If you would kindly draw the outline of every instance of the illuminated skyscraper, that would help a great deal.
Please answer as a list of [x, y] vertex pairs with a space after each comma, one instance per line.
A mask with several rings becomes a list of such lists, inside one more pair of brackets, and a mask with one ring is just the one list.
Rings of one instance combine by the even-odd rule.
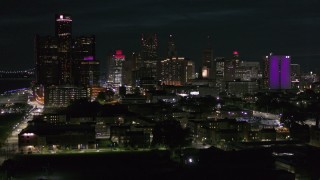
[[64, 14], [56, 14], [55, 17], [55, 36], [59, 38], [66, 39], [71, 39], [72, 37], [72, 19], [70, 15]]
[[122, 74], [123, 72], [123, 64], [125, 60], [125, 55], [123, 55], [122, 50], [117, 50], [116, 49], [115, 54], [113, 54], [109, 62], [109, 73], [108, 78], [110, 83], [112, 83], [114, 88], [117, 89], [123, 84]]
[[73, 80], [72, 67], [73, 64], [72, 59], [71, 49], [72, 45], [72, 19], [70, 15], [62, 14], [56, 14], [55, 19], [55, 34], [57, 39], [58, 45], [58, 52], [59, 72], [60, 76], [59, 80], [59, 84], [74, 84]]
[[[90, 36], [72, 37], [72, 19], [70, 15], [62, 14], [57, 14], [55, 17], [55, 36], [41, 36], [37, 35], [35, 39], [35, 49], [36, 71], [36, 82], [39, 87], [44, 87], [45, 91], [44, 93], [46, 98], [53, 98], [51, 96], [53, 91], [62, 89], [67, 87], [71, 89], [81, 89], [86, 91], [86, 88], [99, 85], [99, 61], [96, 60], [95, 53], [95, 36]], [[71, 95], [69, 94], [60, 93], [59, 98], [64, 98]], [[48, 100], [45, 99], [45, 105], [50, 104]], [[50, 87], [55, 85], [55, 88]], [[70, 92], [68, 91], [60, 91], [63, 92]]]
[[51, 36], [46, 36], [42, 37], [38, 35], [36, 35], [35, 40], [35, 52], [36, 74], [36, 78], [37, 84], [48, 85], [55, 85], [59, 84], [60, 75], [59, 71], [58, 50], [58, 43], [56, 38]]
[[95, 36], [84, 36], [72, 38], [72, 19], [70, 15], [62, 14], [57, 14], [55, 17], [55, 36], [41, 36], [37, 35], [35, 39], [35, 52], [37, 79], [37, 84], [41, 84], [46, 86], [53, 85], [83, 85], [85, 86], [98, 85], [99, 75], [99, 61], [96, 60], [95, 55]]
[[142, 35], [141, 42], [141, 53], [142, 67], [146, 68], [151, 70], [152, 74], [151, 76], [154, 77], [156, 77], [157, 73], [157, 67], [158, 57], [157, 53], [158, 45], [158, 40], [156, 34], [152, 35], [145, 35], [147, 36]]
[[233, 56], [232, 61], [235, 68], [239, 67], [240, 66], [240, 62], [239, 55], [238, 51], [234, 51], [233, 54]]
[[219, 57], [215, 58], [215, 65], [216, 63], [215, 70], [216, 86], [219, 91], [223, 90], [224, 89], [223, 85], [224, 83], [225, 69], [224, 71], [225, 67], [225, 58], [223, 57]]
[[187, 78], [186, 81], [187, 82], [192, 79], [195, 79], [195, 65], [193, 61], [189, 60], [187, 60], [187, 70], [186, 75], [187, 73], [186, 78]]
[[275, 55], [271, 55], [268, 57], [269, 71], [269, 88], [272, 89], [290, 89], [291, 87], [291, 77], [290, 68], [291, 60], [290, 56], [283, 56]]
[[161, 74], [160, 78], [162, 83], [166, 85], [182, 86], [183, 85], [187, 82], [187, 62], [184, 57], [172, 57], [161, 61], [160, 70]]
[[99, 85], [99, 62], [96, 58], [95, 53], [95, 36], [83, 36], [79, 37], [75, 37], [73, 41], [72, 53], [73, 67], [74, 84], [77, 85], [91, 86], [95, 86]]
[[202, 61], [201, 76], [204, 78], [214, 79], [215, 77], [215, 72], [214, 68], [215, 68], [213, 53], [212, 45], [211, 41], [211, 37], [209, 35], [207, 38], [207, 46], [202, 51]]

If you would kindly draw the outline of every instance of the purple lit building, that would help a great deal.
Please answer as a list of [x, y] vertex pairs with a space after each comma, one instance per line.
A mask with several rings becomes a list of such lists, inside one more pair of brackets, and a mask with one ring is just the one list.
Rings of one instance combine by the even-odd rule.
[[290, 68], [291, 60], [290, 56], [276, 55], [270, 55], [268, 58], [269, 72], [268, 70], [269, 76], [269, 88], [272, 89], [291, 89], [291, 77]]

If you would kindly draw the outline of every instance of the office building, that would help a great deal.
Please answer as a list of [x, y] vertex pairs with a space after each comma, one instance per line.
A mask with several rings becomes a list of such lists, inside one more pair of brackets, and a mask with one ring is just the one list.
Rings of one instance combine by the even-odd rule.
[[218, 57], [216, 58], [215, 59], [215, 72], [216, 72], [215, 76], [216, 86], [219, 91], [222, 91], [224, 88], [224, 83], [225, 69], [224, 71], [225, 67], [225, 58], [223, 57]]
[[[99, 62], [96, 58], [95, 53], [95, 36], [86, 36], [72, 37], [72, 19], [70, 15], [64, 14], [57, 14], [55, 17], [55, 36], [42, 36], [36, 35], [35, 40], [35, 50], [36, 72], [36, 85], [44, 89], [44, 98], [49, 98], [44, 100], [45, 106], [54, 106], [56, 107], [63, 106], [78, 98], [83, 98], [83, 94], [87, 94], [86, 99], [91, 93], [82, 93], [78, 96], [76, 92], [79, 89], [83, 89], [87, 92], [87, 88], [99, 86]], [[55, 97], [59, 97], [60, 101], [56, 101]]]
[[253, 94], [257, 92], [258, 88], [259, 87], [257, 82], [255, 81], [227, 81], [226, 84], [226, 89], [229, 93], [234, 95], [238, 97], [243, 97], [244, 95]]
[[268, 70], [269, 76], [268, 74], [269, 80], [269, 88], [272, 89], [291, 89], [291, 77], [290, 68], [291, 60], [290, 56], [270, 55], [268, 58], [269, 72]]
[[74, 86], [65, 85], [62, 85], [58, 86], [53, 86], [45, 87], [44, 103], [45, 107], [67, 107], [73, 101], [80, 99], [87, 99], [89, 96], [88, 89], [84, 87]]
[[108, 82], [112, 84], [113, 88], [118, 89], [123, 83], [123, 65], [125, 61], [125, 54], [124, 56], [122, 50], [116, 50], [114, 54], [109, 58], [109, 69]]
[[158, 45], [158, 40], [156, 34], [152, 35], [142, 35], [141, 42], [141, 59], [142, 63], [141, 67], [144, 67], [151, 70], [152, 75], [151, 73], [150, 75], [155, 78], [157, 74], [157, 69], [158, 57], [157, 53]]
[[235, 68], [235, 79], [239, 79], [243, 81], [248, 81], [255, 80], [260, 78], [259, 76], [260, 68], [260, 64], [261, 63], [257, 62], [241, 61], [238, 66], [238, 67]]
[[41, 36], [37, 35], [35, 39], [36, 79], [36, 84], [45, 86], [56, 85], [80, 85], [87, 86], [98, 85], [99, 77], [99, 61], [96, 60], [95, 55], [95, 36], [83, 36], [72, 38], [72, 19], [70, 15], [64, 14], [57, 14], [55, 17], [55, 36]]
[[187, 71], [186, 73], [187, 65], [188, 62], [187, 62], [184, 57], [172, 57], [161, 61], [160, 66], [160, 79], [162, 84], [165, 85], [169, 85], [180, 86], [184, 85], [187, 81], [187, 75], [186, 77]]
[[186, 74], [187, 82], [188, 82], [193, 79], [195, 79], [195, 65], [193, 61], [189, 60], [187, 60], [187, 71], [186, 69], [187, 73], [186, 71], [187, 76]]
[[91, 86], [98, 86], [99, 84], [99, 68], [100, 62], [96, 60], [95, 51], [95, 36], [82, 36], [78, 37], [75, 37], [73, 41], [73, 47], [72, 51], [73, 55], [73, 68], [74, 80], [74, 84], [78, 85]]

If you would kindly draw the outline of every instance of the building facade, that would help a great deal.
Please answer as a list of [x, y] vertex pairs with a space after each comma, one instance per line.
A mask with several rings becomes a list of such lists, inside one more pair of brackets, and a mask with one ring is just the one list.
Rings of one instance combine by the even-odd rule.
[[269, 69], [268, 71], [269, 75], [268, 74], [269, 82], [269, 88], [272, 89], [291, 89], [291, 77], [290, 68], [291, 60], [290, 56], [284, 56], [274, 55], [270, 55], [268, 59]]

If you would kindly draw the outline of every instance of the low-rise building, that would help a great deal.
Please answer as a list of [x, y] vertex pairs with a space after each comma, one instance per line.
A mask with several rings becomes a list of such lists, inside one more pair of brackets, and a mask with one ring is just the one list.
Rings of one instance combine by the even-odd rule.
[[18, 138], [19, 150], [23, 153], [27, 153], [40, 152], [45, 149], [54, 149], [52, 150], [61, 149], [78, 149], [95, 148], [95, 131], [94, 127], [86, 124], [76, 125], [65, 124], [67, 125], [52, 125], [48, 123], [44, 122], [32, 122], [28, 127], [24, 129], [19, 133]]

